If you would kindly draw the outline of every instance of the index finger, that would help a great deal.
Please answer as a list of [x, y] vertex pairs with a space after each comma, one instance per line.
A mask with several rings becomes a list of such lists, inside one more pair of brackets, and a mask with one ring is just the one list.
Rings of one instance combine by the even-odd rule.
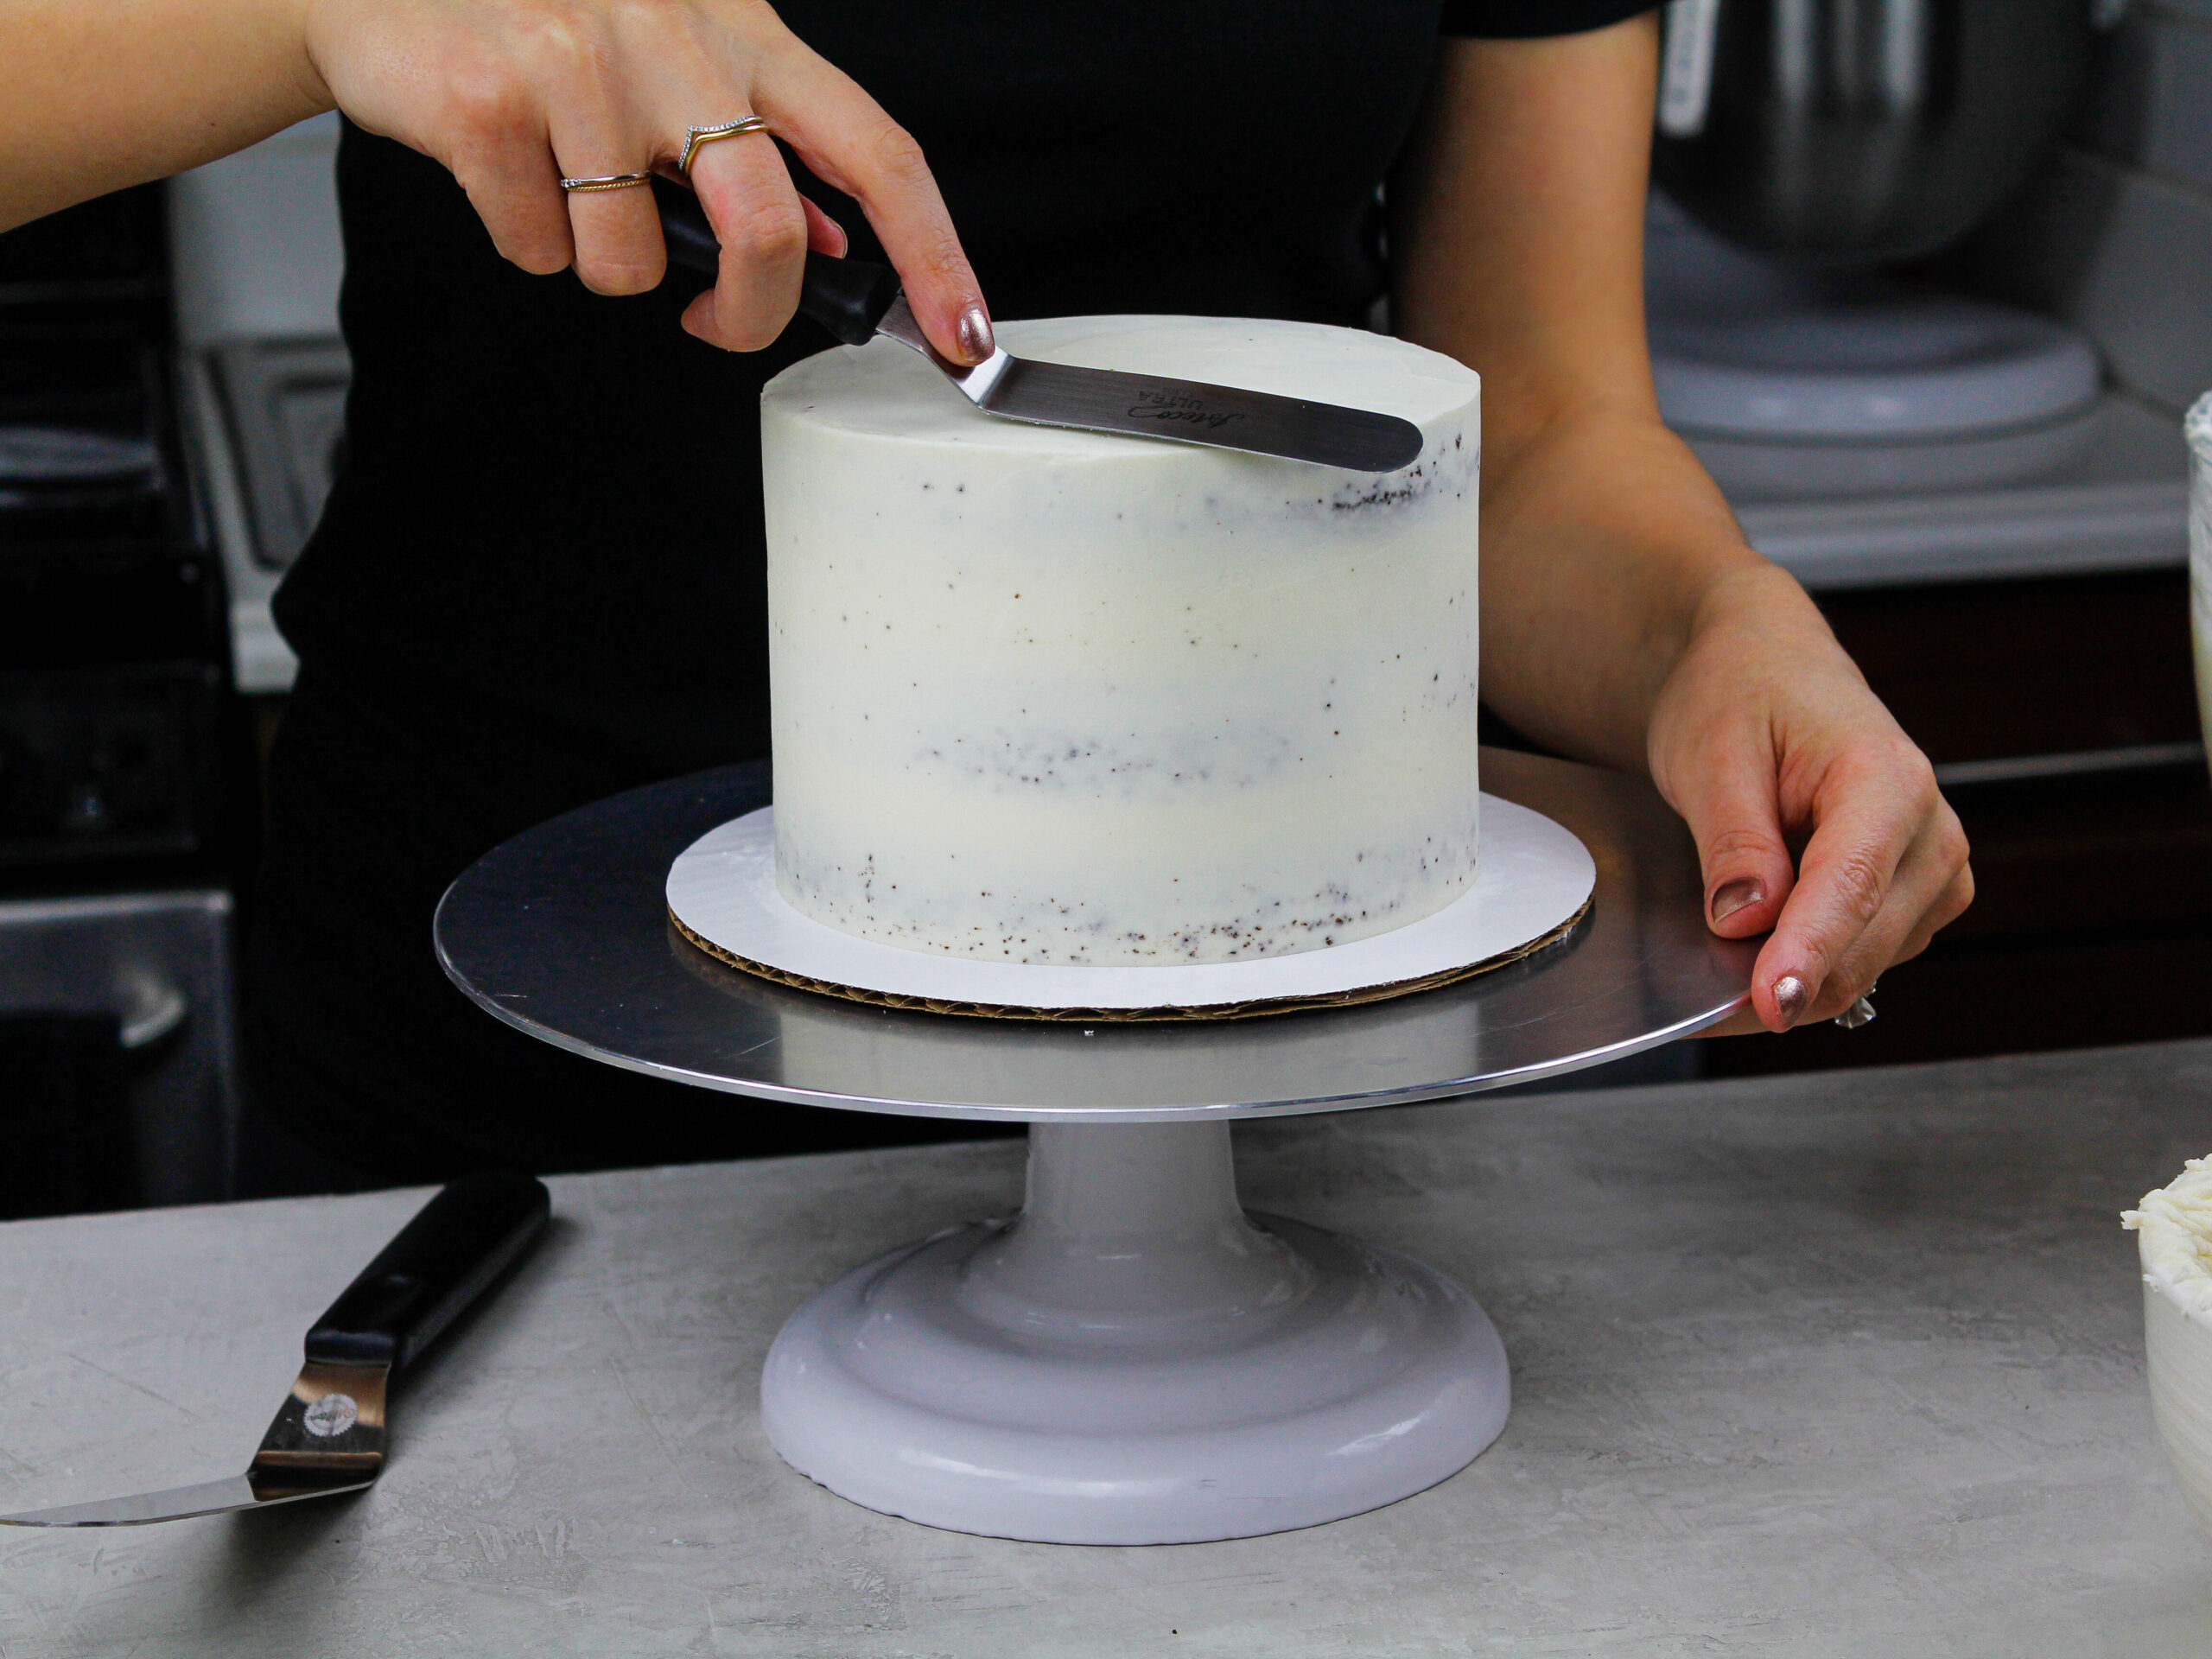
[[994, 351], [991, 326], [980, 288], [920, 147], [856, 82], [794, 40], [790, 49], [763, 66], [753, 89], [755, 106], [815, 175], [856, 200], [900, 276], [910, 307], [936, 350], [955, 362], [980, 363]]
[[1913, 811], [1883, 777], [1840, 780], [1821, 791], [1827, 798], [1816, 803], [1816, 826], [1800, 858], [1797, 880], [1757, 964], [1752, 990], [1754, 1006], [1770, 1029], [1783, 1030], [1818, 1001], [1824, 982], [1880, 912], [1925, 812]]

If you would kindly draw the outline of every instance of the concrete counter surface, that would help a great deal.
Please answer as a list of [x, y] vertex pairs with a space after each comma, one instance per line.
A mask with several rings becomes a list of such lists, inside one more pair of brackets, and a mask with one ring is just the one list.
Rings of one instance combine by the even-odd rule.
[[[1454, 1274], [1484, 1301], [1512, 1355], [1516, 1406], [1502, 1440], [1460, 1476], [1385, 1510], [1294, 1534], [1203, 1546], [1095, 1549], [1020, 1544], [934, 1531], [854, 1508], [783, 1466], [758, 1426], [758, 1369], [783, 1315], [844, 1268], [906, 1239], [1019, 1203], [1021, 1149], [1014, 1141], [556, 1179], [554, 1230], [524, 1272], [402, 1389], [390, 1472], [362, 1497], [133, 1530], [0, 1533], [0, 1656], [774, 1655], [843, 1659], [1179, 1656], [2189, 1656], [2212, 1654], [2212, 1542], [2192, 1530], [2148, 1415], [2134, 1244], [2117, 1211], [2212, 1147], [2212, 1041], [1902, 1070], [1494, 1099], [1246, 1125], [1237, 1135], [1247, 1202], [1403, 1249]], [[0, 1227], [0, 1509], [19, 1509], [213, 1478], [240, 1469], [296, 1367], [305, 1326], [422, 1200], [412, 1192], [29, 1222]]]

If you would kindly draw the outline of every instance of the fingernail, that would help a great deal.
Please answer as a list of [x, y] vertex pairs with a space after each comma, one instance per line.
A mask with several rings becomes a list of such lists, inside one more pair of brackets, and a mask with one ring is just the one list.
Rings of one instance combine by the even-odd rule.
[[963, 353], [970, 363], [981, 363], [991, 356], [995, 347], [991, 324], [981, 304], [972, 304], [961, 314], [956, 327], [957, 337]]
[[1776, 1004], [1786, 1025], [1793, 1025], [1808, 1001], [1808, 988], [1802, 978], [1793, 974], [1784, 976], [1776, 981], [1772, 988]]
[[1711, 901], [1711, 919], [1717, 924], [1736, 912], [1758, 902], [1764, 895], [1761, 885], [1756, 879], [1742, 878], [1726, 884], [1715, 892]]

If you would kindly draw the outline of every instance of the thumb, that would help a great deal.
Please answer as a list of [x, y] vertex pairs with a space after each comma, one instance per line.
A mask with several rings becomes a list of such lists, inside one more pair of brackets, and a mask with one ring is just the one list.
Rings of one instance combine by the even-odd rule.
[[1703, 874], [1706, 917], [1714, 933], [1739, 939], [1766, 931], [1775, 925], [1795, 883], [1794, 864], [1780, 825], [1776, 765], [1766, 752], [1730, 753], [1737, 747], [1707, 739], [1687, 777], [1662, 790], [1688, 825], [1698, 847]]

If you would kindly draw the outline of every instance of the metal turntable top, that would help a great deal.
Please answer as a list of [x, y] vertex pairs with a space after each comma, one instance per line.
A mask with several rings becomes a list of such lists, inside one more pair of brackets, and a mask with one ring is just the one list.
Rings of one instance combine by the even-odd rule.
[[1451, 1096], [1555, 1075], [1625, 1056], [1716, 1023], [1745, 1002], [1759, 942], [1717, 939], [1704, 925], [1699, 866], [1688, 831], [1648, 785], [1586, 766], [1487, 748], [1482, 760], [1484, 789], [1548, 815], [1582, 837], [1599, 869], [1589, 916], [1564, 940], [1517, 963], [1452, 986], [1374, 1004], [1226, 1021], [1081, 1026], [969, 1018], [878, 1008], [761, 980], [710, 958], [677, 934], [665, 909], [663, 880], [674, 857], [709, 829], [766, 803], [771, 791], [765, 763], [723, 768], [629, 791], [550, 820], [489, 852], [449, 887], [435, 918], [435, 947], [448, 976], [478, 1004], [522, 1032], [617, 1066], [728, 1092], [800, 1103], [919, 1116], [1019, 1121], [1138, 1122], [1321, 1112]]

